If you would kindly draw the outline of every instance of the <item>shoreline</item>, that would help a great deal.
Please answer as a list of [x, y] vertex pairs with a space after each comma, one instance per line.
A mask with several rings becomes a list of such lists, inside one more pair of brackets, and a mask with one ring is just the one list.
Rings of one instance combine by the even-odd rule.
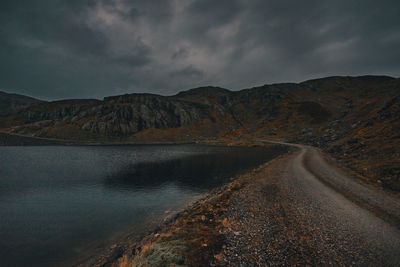
[[[360, 186], [354, 186], [350, 173], [331, 158], [327, 160], [322, 158], [321, 164], [328, 164], [331, 171], [342, 170], [353, 193], [360, 197], [360, 201], [378, 206], [371, 210], [342, 194], [346, 189], [337, 190], [335, 186], [323, 184], [317, 174], [310, 172], [313, 168], [308, 168], [304, 162], [319, 153], [316, 149], [306, 150], [304, 145], [298, 149], [293, 149], [239, 175], [234, 176], [223, 186], [216, 188], [200, 199], [174, 215], [139, 240], [130, 244], [118, 255], [102, 256], [106, 261], [101, 263], [79, 266], [108, 266], [113, 267], [148, 266], [246, 266], [254, 264], [258, 266], [295, 264], [304, 265], [320, 265], [329, 262], [339, 265], [351, 265], [355, 262], [362, 265], [368, 262], [371, 256], [375, 257], [374, 261], [392, 263], [398, 260], [390, 245], [385, 245], [386, 239], [397, 235], [396, 225], [390, 223], [400, 218], [400, 213], [396, 207], [400, 204], [400, 198], [386, 194], [380, 190], [372, 188], [360, 182]], [[374, 228], [360, 228], [367, 233], [357, 237], [330, 232], [335, 222], [321, 218], [329, 217], [331, 212], [319, 214], [319, 204], [313, 203], [310, 207], [307, 199], [292, 198], [299, 195], [292, 190], [300, 190], [301, 194], [308, 194], [308, 186], [315, 186], [328, 194], [316, 195], [317, 199], [327, 197], [337, 201], [338, 207], [329, 206], [333, 213], [341, 213], [349, 206], [358, 212], [354, 219], [361, 215], [372, 224], [377, 224]], [[390, 234], [380, 240], [386, 255], [372, 253], [364, 237], [375, 235], [381, 227]], [[300, 172], [309, 177], [306, 184], [294, 177]], [[380, 201], [375, 204], [369, 202], [370, 192]], [[347, 247], [340, 256], [336, 255], [336, 249], [341, 250], [343, 245]], [[377, 211], [389, 211], [390, 220]], [[314, 223], [320, 223], [323, 232], [316, 228]], [[358, 260], [351, 257], [355, 254], [359, 254]], [[319, 160], [313, 163], [319, 165]], [[369, 193], [363, 196], [363, 191]], [[298, 213], [298, 208], [304, 211]], [[344, 219], [343, 224], [349, 223]], [[332, 244], [335, 249], [331, 252]], [[299, 200], [300, 207], [296, 206]]]
[[[149, 218], [139, 226], [139, 230], [134, 231], [132, 227], [128, 227], [116, 233], [112, 236], [105, 239], [92, 240], [90, 245], [79, 254], [79, 258], [65, 261], [65, 266], [108, 266], [113, 263], [130, 249], [134, 247], [145, 237], [153, 234], [175, 219], [176, 216], [192, 206], [198, 201], [208, 195], [205, 193], [200, 196], [193, 197], [193, 199], [188, 201], [184, 206], [176, 210], [171, 210], [166, 212], [162, 215], [156, 216]], [[86, 245], [84, 244], [76, 249], [79, 249]]]
[[216, 139], [214, 140], [203, 139], [177, 142], [178, 141], [158, 141], [160, 142], [150, 141], [147, 142], [143, 141], [134, 142], [130, 141], [114, 141], [116, 140], [109, 141], [105, 140], [101, 141], [88, 140], [84, 141], [65, 139], [48, 138], [18, 134], [6, 131], [0, 129], [0, 147], [3, 146], [113, 146], [136, 145], [170, 145], [193, 144], [205, 145], [222, 146], [269, 146], [265, 142], [256, 139], [234, 140], [229, 139], [225, 140]]
[[[273, 258], [277, 262], [288, 263], [286, 257], [300, 264], [320, 265], [327, 260], [339, 264], [349, 265], [352, 253], [362, 253], [357, 261], [361, 264], [367, 262], [369, 247], [349, 247], [346, 251], [351, 253], [345, 257], [345, 253], [338, 259], [334, 258], [327, 249], [320, 252], [318, 236], [311, 234], [314, 229], [301, 217], [296, 217], [296, 208], [286, 201], [292, 196], [291, 192], [282, 192], [286, 197], [279, 196], [274, 190], [287, 190], [288, 183], [273, 181], [279, 178], [287, 179], [291, 175], [297, 175], [304, 172], [311, 177], [304, 181], [318, 184], [318, 188], [315, 192], [336, 190], [330, 196], [341, 195], [339, 203], [347, 207], [353, 205], [373, 224], [378, 225], [374, 229], [385, 228], [388, 233], [392, 231], [390, 222], [375, 210], [384, 210], [389, 207], [389, 219], [397, 223], [397, 212], [391, 212], [390, 205], [379, 203], [365, 214], [365, 204], [369, 205], [368, 199], [361, 195], [359, 203], [345, 194], [347, 189], [342, 189], [339, 184], [325, 184], [320, 172], [324, 174], [327, 170], [320, 170], [315, 164], [319, 159], [314, 157], [319, 154], [330, 167], [341, 169], [350, 182], [356, 174], [342, 164], [330, 154], [324, 154], [320, 149], [305, 145], [290, 144], [297, 147], [295, 151], [291, 148], [287, 152], [232, 177], [224, 185], [214, 189], [193, 203], [187, 205], [181, 210], [160, 219], [160, 223], [142, 234], [128, 233], [108, 248], [105, 244], [103, 252], [91, 254], [74, 266], [109, 266], [116, 267], [139, 266], [238, 266], [255, 262], [262, 266]], [[278, 144], [265, 144], [266, 140], [244, 140], [240, 143], [215, 141], [198, 143], [199, 145], [246, 146], [274, 146]], [[274, 250], [286, 249], [307, 251], [306, 256], [298, 254], [286, 255], [279, 252], [260, 252], [255, 249], [258, 245], [252, 244], [252, 237], [260, 242], [262, 247], [272, 246]], [[267, 205], [273, 204], [263, 211], [268, 217], [246, 210], [258, 205], [257, 200], [263, 202], [267, 197]], [[277, 227], [284, 240], [280, 240], [259, 222], [264, 221], [271, 217], [270, 228]], [[394, 254], [386, 246], [387, 252], [385, 257], [375, 257], [392, 263], [397, 261]], [[268, 245], [259, 239], [263, 236], [258, 229], [273, 237]], [[331, 242], [333, 236], [325, 230], [322, 242]], [[253, 251], [242, 257], [241, 251], [250, 247]], [[365, 188], [369, 185], [356, 178], [355, 182]], [[345, 240], [349, 237], [343, 236], [346, 245], [361, 239]], [[304, 220], [298, 226], [291, 225], [290, 221]], [[257, 226], [248, 222], [253, 220], [252, 216], [257, 217]], [[288, 169], [297, 168], [295, 173], [287, 173]], [[308, 166], [308, 160], [316, 161], [313, 166]], [[370, 186], [371, 192], [375, 192], [378, 188]], [[281, 202], [278, 208], [273, 205], [277, 201]], [[335, 246], [341, 248], [340, 239]], [[236, 247], [236, 242], [241, 242], [241, 246]], [[368, 212], [372, 212], [375, 217], [371, 217]], [[264, 185], [273, 182], [268, 188]], [[259, 233], [249, 234], [253, 230]], [[381, 243], [389, 239], [382, 238]], [[287, 207], [291, 212], [284, 212]], [[336, 197], [329, 200], [338, 201]], [[264, 253], [263, 257], [256, 253]], [[240, 198], [243, 202], [236, 202]], [[310, 232], [303, 232], [303, 228]], [[384, 194], [389, 197], [393, 194]], [[247, 199], [247, 194], [252, 197]], [[288, 226], [290, 231], [285, 230]], [[353, 190], [358, 188], [353, 186]]]
[[180, 210], [159, 219], [159, 223], [141, 235], [136, 235], [133, 233], [129, 233], [109, 247], [105, 247], [105, 251], [99, 254], [92, 255], [92, 257], [80, 262], [77, 266], [93, 266], [98, 267], [103, 266], [122, 267], [134, 265], [132, 266], [146, 266], [145, 260], [147, 252], [155, 249], [161, 251], [161, 256], [160, 260], [164, 261], [164, 256], [171, 256], [173, 261], [180, 262], [185, 259], [192, 261], [189, 266], [207, 266], [210, 261], [214, 260], [217, 251], [222, 249], [224, 236], [220, 232], [229, 227], [229, 223], [224, 215], [226, 210], [227, 202], [232, 194], [249, 184], [256, 173], [273, 163], [274, 161], [291, 153], [291, 150], [272, 159], [229, 179], [227, 183], [206, 193], [199, 199], [187, 205]]
[[[396, 231], [376, 209], [389, 211], [390, 219], [400, 218], [396, 204], [390, 200], [391, 196], [379, 191], [376, 196], [383, 201], [377, 204], [368, 202], [370, 194], [365, 188], [375, 194], [378, 188], [369, 188], [368, 183], [359, 182], [360, 186], [349, 183], [349, 189], [360, 199], [359, 203], [345, 194], [347, 189], [338, 184], [326, 184], [320, 176], [327, 172], [334, 174], [336, 169], [340, 171], [337, 175], [348, 176], [343, 181], [350, 182], [355, 174], [330, 155], [324, 154], [320, 149], [305, 145], [287, 144], [295, 147], [253, 168], [246, 170], [227, 179], [226, 184], [211, 190], [199, 199], [186, 205], [178, 211], [165, 216], [161, 215], [154, 225], [140, 234], [127, 233], [118, 238], [110, 240], [110, 246], [104, 243], [102, 249], [72, 263], [73, 266], [105, 266], [116, 267], [139, 266], [237, 266], [256, 263], [263, 267], [267, 263], [288, 263], [287, 256], [297, 264], [321, 265], [327, 261], [342, 265], [352, 264], [352, 253], [359, 253], [359, 258], [355, 262], [362, 264], [367, 262], [370, 248], [363, 245], [347, 247], [346, 252], [337, 259], [325, 248], [320, 247], [321, 242], [330, 247], [334, 236], [329, 229], [335, 229], [329, 223], [320, 220], [319, 211], [303, 216], [309, 212], [309, 208], [319, 210], [318, 206], [305, 206], [304, 214], [297, 214], [296, 199], [290, 200], [292, 197], [308, 193], [308, 186], [317, 187], [313, 192], [328, 192], [329, 200], [346, 207], [335, 211], [341, 213], [350, 206], [377, 227], [369, 229], [363, 228], [366, 232], [365, 236], [371, 236], [375, 232], [367, 232], [382, 228], [396, 236]], [[266, 144], [261, 140], [236, 143], [208, 142], [199, 145], [274, 146], [284, 144]], [[363, 239], [360, 237], [348, 240], [351, 236], [341, 236], [335, 245], [335, 249], [341, 249], [343, 244], [349, 244]], [[313, 220], [326, 228], [321, 236], [313, 234], [315, 224], [309, 225], [308, 218], [318, 215]], [[397, 261], [393, 252], [383, 245], [388, 252], [381, 257], [376, 257], [377, 261], [387, 259], [389, 263]], [[375, 205], [374, 209], [368, 211], [361, 203]], [[286, 255], [286, 250], [299, 251], [291, 255]], [[256, 250], [257, 247], [268, 247], [268, 251]], [[298, 180], [299, 176], [309, 176], [304, 181]], [[317, 198], [316, 202], [324, 194], [311, 195]], [[299, 191], [293, 195], [293, 184]], [[330, 169], [319, 169], [321, 165]], [[365, 199], [362, 192], [368, 192]], [[337, 218], [347, 218], [342, 214]], [[381, 238], [382, 243], [389, 239]], [[257, 243], [252, 243], [253, 237]], [[326, 213], [322, 216], [331, 216]]]
[[194, 141], [176, 142], [136, 142], [114, 141], [83, 141], [63, 139], [47, 138], [25, 135], [17, 134], [4, 131], [0, 131], [0, 146], [100, 146], [139, 145], [164, 145], [187, 144], [196, 144], [199, 143]]
[[[107, 256], [108, 258], [106, 261], [110, 261], [108, 259], [113, 258], [114, 258], [120, 254], [119, 250], [125, 246], [125, 243], [121, 246], [114, 246], [114, 238], [112, 238], [110, 244], [112, 245], [112, 249], [110, 246], [110, 248], [106, 247], [103, 251], [106, 251], [102, 254]], [[106, 239], [99, 239], [99, 238], [98, 234], [97, 237], [95, 234], [94, 239], [96, 240], [88, 240], [88, 246], [85, 246], [85, 244], [78, 244], [79, 246], [75, 248], [78, 253], [82, 251], [83, 253], [90, 252], [92, 251], [85, 249], [88, 247], [92, 245], [96, 241], [101, 241], [100, 244], [101, 245], [109, 243], [107, 239], [106, 241], [108, 242], [101, 242]], [[253, 168], [254, 167], [250, 167], [250, 168], [243, 169], [243, 170], [237, 173], [231, 173], [232, 175], [226, 177], [225, 183], [229, 183], [231, 178], [232, 177], [237, 175], [238, 173], [247, 172]], [[124, 238], [126, 241], [126, 239], [130, 240], [131, 236], [129, 232], [125, 232], [127, 233], [122, 236], [123, 237], [128, 235], [128, 238]], [[118, 234], [122, 232], [121, 229], [123, 228], [117, 228]], [[170, 217], [176, 218], [176, 214], [170, 215], [167, 216]], [[162, 225], [154, 228], [158, 229], [163, 226], [166, 222], [161, 224]], [[76, 257], [74, 255], [71, 259], [75, 262]], [[168, 222], [171, 219], [164, 219], [165, 218], [162, 219]], [[265, 162], [262, 160], [257, 162], [260, 163]], [[69, 259], [64, 260], [62, 261], [65, 262], [69, 261]], [[98, 247], [94, 247], [95, 251], [96, 253], [97, 248]], [[185, 209], [189, 207], [192, 205], [190, 205], [187, 207], [185, 205]], [[129, 229], [135, 229], [134, 226]], [[256, 166], [259, 164], [255, 164], [252, 166]], [[211, 146], [211, 143], [206, 145]], [[180, 213], [184, 211], [182, 211], [177, 212]], [[127, 228], [128, 230], [129, 228], [129, 224]], [[86, 255], [84, 255], [84, 258], [86, 258]], [[221, 143], [217, 145], [222, 145]], [[184, 204], [187, 203], [186, 200]], [[276, 154], [274, 154], [275, 158]], [[81, 247], [83, 248], [81, 251]], [[70, 266], [68, 265], [66, 264], [66, 266]], [[210, 191], [213, 192], [213, 190]], [[91, 265], [94, 266], [96, 265]]]

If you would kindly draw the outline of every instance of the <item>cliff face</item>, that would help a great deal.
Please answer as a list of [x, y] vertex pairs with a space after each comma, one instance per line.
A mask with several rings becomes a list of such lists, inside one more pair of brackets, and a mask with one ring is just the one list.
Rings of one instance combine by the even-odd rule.
[[[45, 103], [20, 111], [17, 115], [22, 123], [13, 128], [15, 133], [31, 134], [44, 137], [60, 137], [54, 136], [47, 130], [61, 129], [64, 127], [74, 127], [79, 131], [83, 131], [89, 133], [93, 136], [112, 138], [115, 137], [125, 137], [149, 128], [160, 129], [175, 128], [192, 124], [203, 119], [211, 119], [210, 107], [204, 104], [196, 103], [155, 95], [140, 94], [106, 97], [103, 101], [93, 100], [70, 100]], [[73, 135], [68, 138], [74, 138]]]
[[198, 141], [214, 139], [230, 141], [249, 139], [281, 139], [295, 142], [308, 143], [321, 147], [330, 152], [364, 177], [393, 189], [400, 190], [400, 134], [400, 79], [382, 76], [363, 76], [361, 77], [331, 77], [298, 83], [290, 83], [267, 85], [233, 92], [219, 87], [204, 87], [192, 89], [173, 96], [164, 96], [149, 94], [135, 94], [107, 97], [102, 100], [71, 100], [37, 103], [22, 109], [10, 110], [0, 118], [0, 125], [9, 132], [27, 135], [66, 139], [144, 142], [165, 141]]

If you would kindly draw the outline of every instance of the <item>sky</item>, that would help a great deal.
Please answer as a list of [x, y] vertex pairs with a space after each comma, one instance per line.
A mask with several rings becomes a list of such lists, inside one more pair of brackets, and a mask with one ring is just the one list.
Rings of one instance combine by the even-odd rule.
[[0, 90], [28, 95], [47, 100], [67, 98], [100, 98], [110, 95], [142, 92], [169, 95], [191, 88], [209, 85], [213, 85], [235, 90], [272, 83], [285, 82], [299, 82], [309, 79], [335, 75], [353, 75], [378, 74], [400, 77], [400, 0], [304, 0], [300, 1], [278, 0], [44, 0], [0, 0]]

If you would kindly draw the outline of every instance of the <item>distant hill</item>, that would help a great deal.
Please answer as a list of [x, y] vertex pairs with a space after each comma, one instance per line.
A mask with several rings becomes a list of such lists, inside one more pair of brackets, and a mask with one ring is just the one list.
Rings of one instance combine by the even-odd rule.
[[201, 87], [182, 92], [172, 96], [163, 96], [152, 94], [131, 94], [107, 97], [102, 100], [70, 100], [40, 103], [40, 101], [20, 96], [10, 97], [10, 103], [1, 104], [9, 111], [15, 109], [13, 113], [4, 114], [0, 118], [0, 124], [4, 131], [25, 135], [63, 139], [130, 142], [170, 142], [219, 140], [225, 142], [238, 142], [242, 140], [275, 139], [311, 144], [323, 148], [356, 172], [363, 178], [400, 192], [400, 79], [384, 76], [362, 76], [360, 77], [329, 77], [297, 83], [270, 84], [238, 91], [232, 91], [217, 87]]
[[30, 97], [22, 95], [9, 93], [4, 92], [0, 91], [0, 114], [4, 115], [13, 113], [21, 109], [29, 107], [36, 104], [42, 103], [43, 101]]

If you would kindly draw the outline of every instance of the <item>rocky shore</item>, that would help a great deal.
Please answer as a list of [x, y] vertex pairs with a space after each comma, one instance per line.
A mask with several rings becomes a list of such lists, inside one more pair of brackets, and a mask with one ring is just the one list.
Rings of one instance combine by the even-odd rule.
[[251, 187], [261, 176], [260, 175], [266, 167], [272, 165], [275, 159], [232, 179], [228, 184], [213, 190], [208, 194], [185, 209], [167, 218], [157, 227], [140, 240], [132, 237], [112, 246], [106, 251], [79, 265], [80, 266], [117, 266], [121, 267], [128, 266], [225, 266], [230, 253], [234, 253], [235, 248], [227, 246], [239, 233], [235, 231], [234, 225], [231, 218], [232, 202], [235, 196], [245, 188]]
[[[114, 267], [141, 266], [298, 266], [312, 265], [321, 266], [327, 265], [344, 266], [378, 266], [382, 263], [388, 266], [400, 264], [400, 258], [397, 253], [400, 248], [400, 234], [397, 222], [400, 218], [400, 197], [388, 195], [381, 190], [359, 182], [346, 169], [343, 173], [331, 159], [325, 161], [326, 155], [311, 147], [296, 145], [299, 149], [293, 150], [239, 176], [232, 178], [231, 182], [213, 191], [184, 210], [171, 217], [150, 233], [141, 239], [131, 240], [112, 246], [108, 252], [93, 258], [80, 266], [110, 266]], [[318, 177], [328, 171], [332, 182], [339, 181], [349, 181], [343, 185], [349, 188], [341, 189], [336, 185], [327, 185]], [[358, 197], [358, 202], [346, 197], [342, 190], [348, 190]], [[374, 196], [374, 203], [368, 203], [370, 194]], [[366, 200], [363, 197], [363, 191], [368, 192]]]

